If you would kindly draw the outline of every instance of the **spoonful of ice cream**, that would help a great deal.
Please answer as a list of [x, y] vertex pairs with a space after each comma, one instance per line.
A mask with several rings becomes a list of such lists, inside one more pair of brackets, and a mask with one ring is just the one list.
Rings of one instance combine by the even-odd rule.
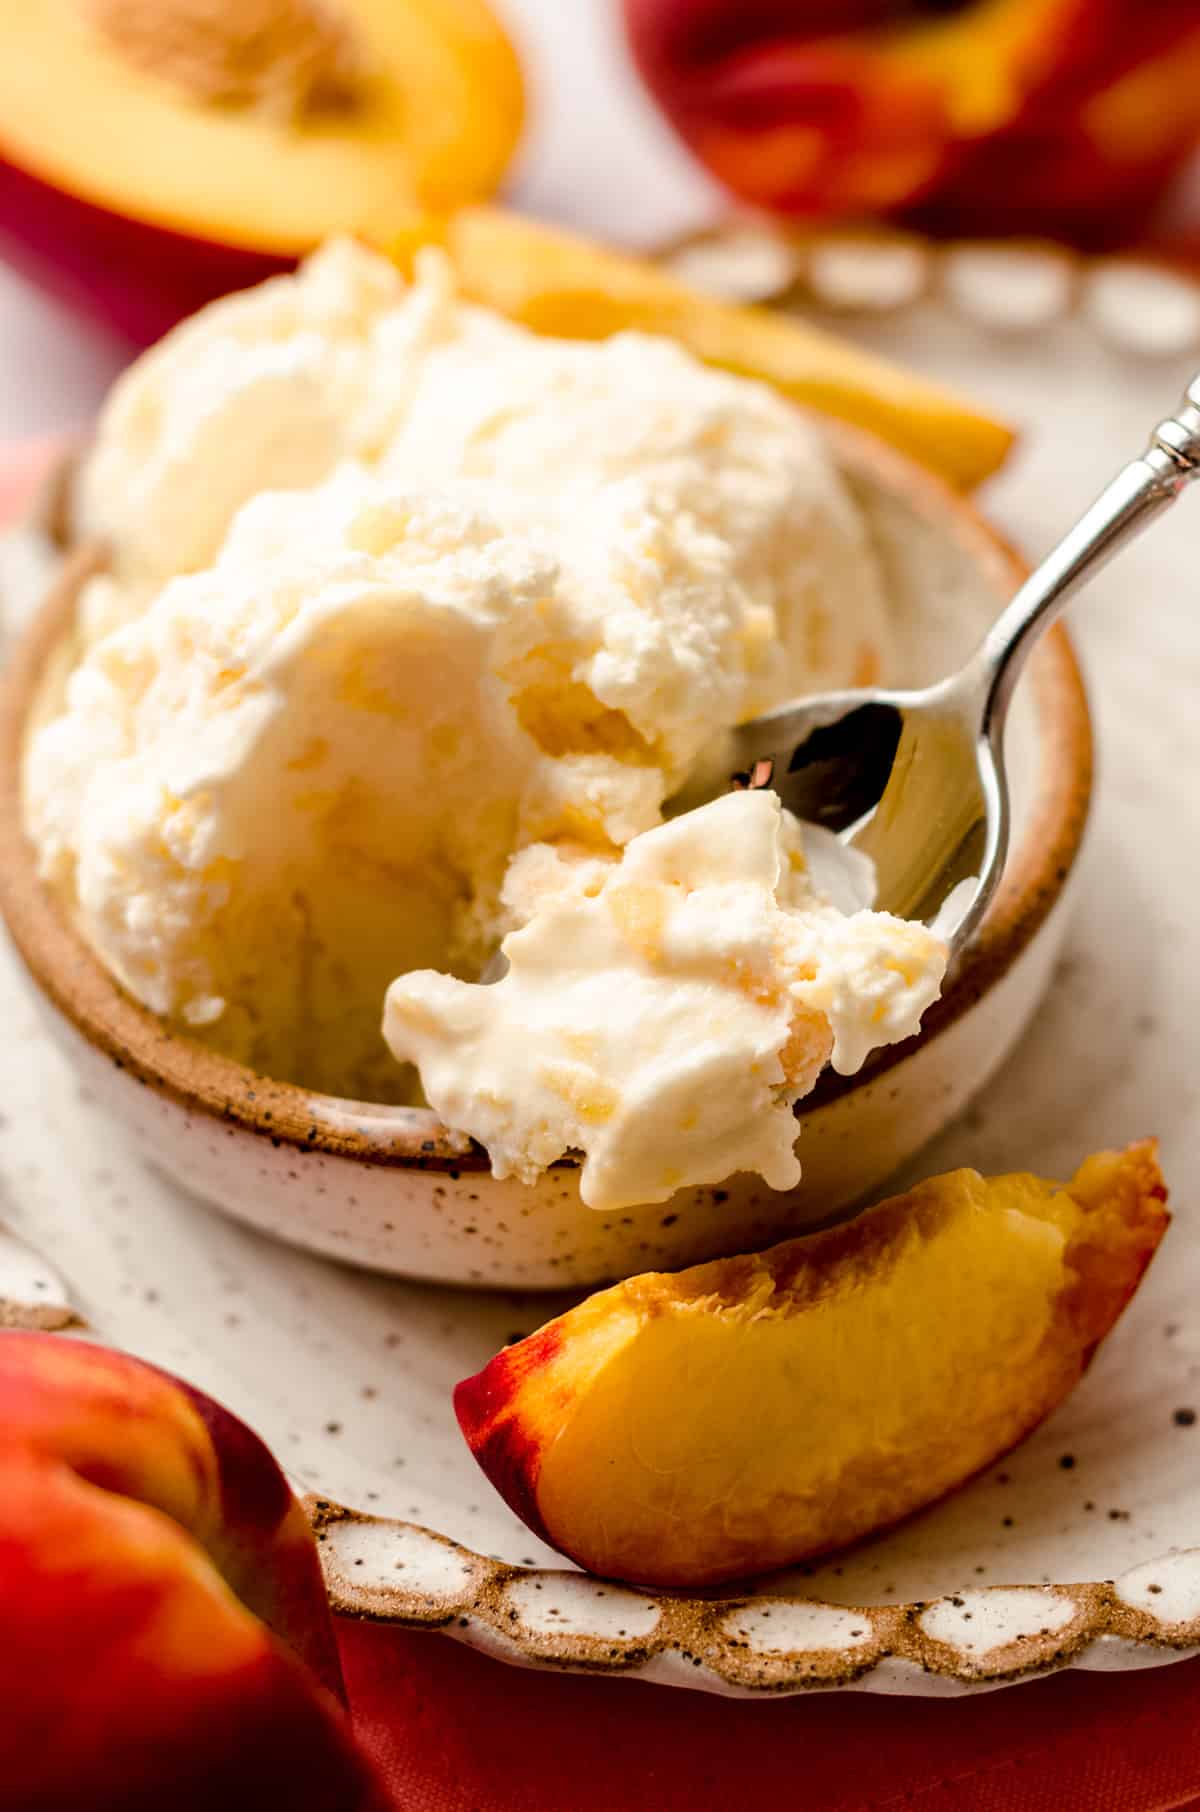
[[1200, 380], [1196, 377], [1175, 416], [1155, 429], [1146, 454], [1126, 467], [1020, 589], [962, 671], [922, 691], [853, 690], [805, 698], [738, 727], [729, 742], [740, 785], [773, 788], [796, 817], [824, 826], [870, 857], [876, 870], [876, 909], [931, 924], [956, 952], [977, 929], [1001, 879], [1009, 837], [1009, 794], [1004, 755], [1004, 725], [1017, 680], [1036, 642], [1079, 588], [1171, 505], [1200, 471]]

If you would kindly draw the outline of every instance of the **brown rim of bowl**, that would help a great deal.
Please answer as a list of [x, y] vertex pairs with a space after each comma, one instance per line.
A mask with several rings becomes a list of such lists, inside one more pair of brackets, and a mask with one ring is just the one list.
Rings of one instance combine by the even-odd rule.
[[[0, 690], [0, 909], [12, 941], [34, 981], [69, 1023], [120, 1070], [182, 1106], [304, 1151], [346, 1155], [374, 1164], [440, 1170], [486, 1170], [487, 1155], [441, 1124], [431, 1112], [341, 1100], [264, 1076], [174, 1031], [125, 993], [38, 878], [35, 856], [23, 826], [21, 771], [27, 716], [46, 662], [72, 623], [78, 588], [102, 562], [99, 550], [82, 548], [69, 555], [62, 573], [12, 651]], [[858, 1077], [826, 1074], [803, 1106], [825, 1105], [905, 1058], [918, 1043], [937, 1037], [1004, 976], [1029, 944], [1061, 893], [1081, 846], [1092, 792], [1093, 744], [1086, 695], [1070, 641], [1061, 626], [1049, 633], [1029, 669], [1043, 746], [1036, 805], [981, 932], [916, 1038], [881, 1052]], [[826, 423], [848, 467], [879, 481], [927, 518], [944, 520], [1002, 599], [1016, 588], [1028, 570], [1019, 556], [969, 504], [935, 477], [862, 431]]]

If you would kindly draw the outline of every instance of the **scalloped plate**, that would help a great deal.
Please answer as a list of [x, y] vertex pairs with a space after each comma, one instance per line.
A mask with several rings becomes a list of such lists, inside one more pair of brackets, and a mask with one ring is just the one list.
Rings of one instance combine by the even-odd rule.
[[[1191, 1230], [1189, 1184], [1200, 1182], [1199, 1045], [1193, 978], [1200, 966], [1200, 866], [1193, 791], [1200, 768], [1200, 620], [1190, 558], [1200, 517], [1188, 504], [1097, 584], [1080, 626], [1107, 762], [1073, 927], [1046, 1006], [982, 1101], [923, 1155], [922, 1174], [964, 1163], [1068, 1174], [1084, 1150], [1157, 1132], [1179, 1212], [1166, 1252], [1083, 1386], [1057, 1416], [1000, 1466], [904, 1528], [817, 1568], [712, 1597], [631, 1592], [564, 1569], [498, 1502], [464, 1450], [448, 1407], [451, 1383], [561, 1306], [546, 1296], [470, 1295], [364, 1276], [279, 1247], [197, 1206], [142, 1164], [66, 1073], [7, 957], [0, 964], [0, 1004], [6, 1017], [0, 1162], [3, 1220], [64, 1273], [60, 1284], [15, 1239], [0, 1240], [0, 1295], [10, 1298], [9, 1321], [61, 1319], [73, 1303], [99, 1333], [184, 1374], [254, 1422], [312, 1497], [334, 1603], [346, 1613], [438, 1629], [519, 1664], [633, 1675], [729, 1693], [776, 1693], [825, 1687], [941, 1695], [985, 1688], [1067, 1665], [1112, 1669], [1159, 1665], [1200, 1648], [1200, 1352], [1200, 1254]], [[993, 511], [1030, 546], [1045, 544], [1083, 506], [1190, 374], [1182, 357], [1139, 363], [1101, 350], [1081, 319], [1000, 340], [929, 299], [857, 330], [874, 345], [979, 391], [1039, 431], [992, 494]]]

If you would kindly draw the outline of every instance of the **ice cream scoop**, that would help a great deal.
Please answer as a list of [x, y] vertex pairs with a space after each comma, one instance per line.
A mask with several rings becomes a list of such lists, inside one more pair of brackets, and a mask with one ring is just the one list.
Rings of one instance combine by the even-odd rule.
[[520, 926], [504, 940], [505, 974], [491, 986], [428, 971], [401, 974], [388, 989], [383, 1032], [398, 1060], [417, 1064], [427, 1098], [447, 1123], [470, 1133], [488, 1150], [494, 1175], [530, 1182], [569, 1151], [583, 1153], [580, 1193], [590, 1207], [613, 1210], [669, 1199], [679, 1188], [756, 1170], [773, 1189], [792, 1189], [800, 1179], [794, 1106], [811, 1090], [827, 1061], [843, 1074], [856, 1073], [871, 1051], [911, 1036], [941, 988], [946, 946], [928, 930], [830, 897], [811, 861], [801, 829], [769, 791], [733, 792], [635, 837], [614, 860], [582, 847], [539, 845], [525, 850], [509, 870], [505, 891]]

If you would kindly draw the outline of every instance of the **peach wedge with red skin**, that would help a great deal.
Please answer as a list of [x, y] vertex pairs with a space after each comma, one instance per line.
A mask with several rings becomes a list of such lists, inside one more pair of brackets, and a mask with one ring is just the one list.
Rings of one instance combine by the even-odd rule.
[[390, 236], [385, 246], [403, 270], [411, 271], [416, 254], [431, 241], [440, 244], [451, 262], [461, 294], [543, 335], [595, 341], [629, 330], [672, 338], [702, 362], [767, 384], [800, 406], [868, 430], [962, 490], [972, 489], [1000, 468], [1013, 446], [1013, 430], [955, 393], [796, 317], [765, 308], [733, 306], [679, 282], [651, 262], [495, 207], [470, 207], [443, 218], [427, 217]]
[[0, 1680], [0, 1805], [27, 1812], [152, 1812], [211, 1812], [211, 1807], [274, 1804], [296, 1812], [379, 1812], [385, 1802], [340, 1708], [341, 1679], [326, 1596], [308, 1520], [268, 1451], [234, 1416], [186, 1386], [122, 1354], [51, 1335], [11, 1332], [0, 1335]]
[[478, 1462], [510, 1505], [540, 1537], [594, 1573], [646, 1584], [696, 1587], [796, 1563], [885, 1528], [944, 1495], [1015, 1444], [1067, 1396], [1135, 1290], [1167, 1227], [1166, 1194], [1152, 1143], [1090, 1158], [1067, 1186], [1020, 1174], [986, 1180], [968, 1169], [933, 1179], [839, 1227], [674, 1274], [645, 1274], [603, 1291], [499, 1355], [455, 1392], [459, 1422]]

